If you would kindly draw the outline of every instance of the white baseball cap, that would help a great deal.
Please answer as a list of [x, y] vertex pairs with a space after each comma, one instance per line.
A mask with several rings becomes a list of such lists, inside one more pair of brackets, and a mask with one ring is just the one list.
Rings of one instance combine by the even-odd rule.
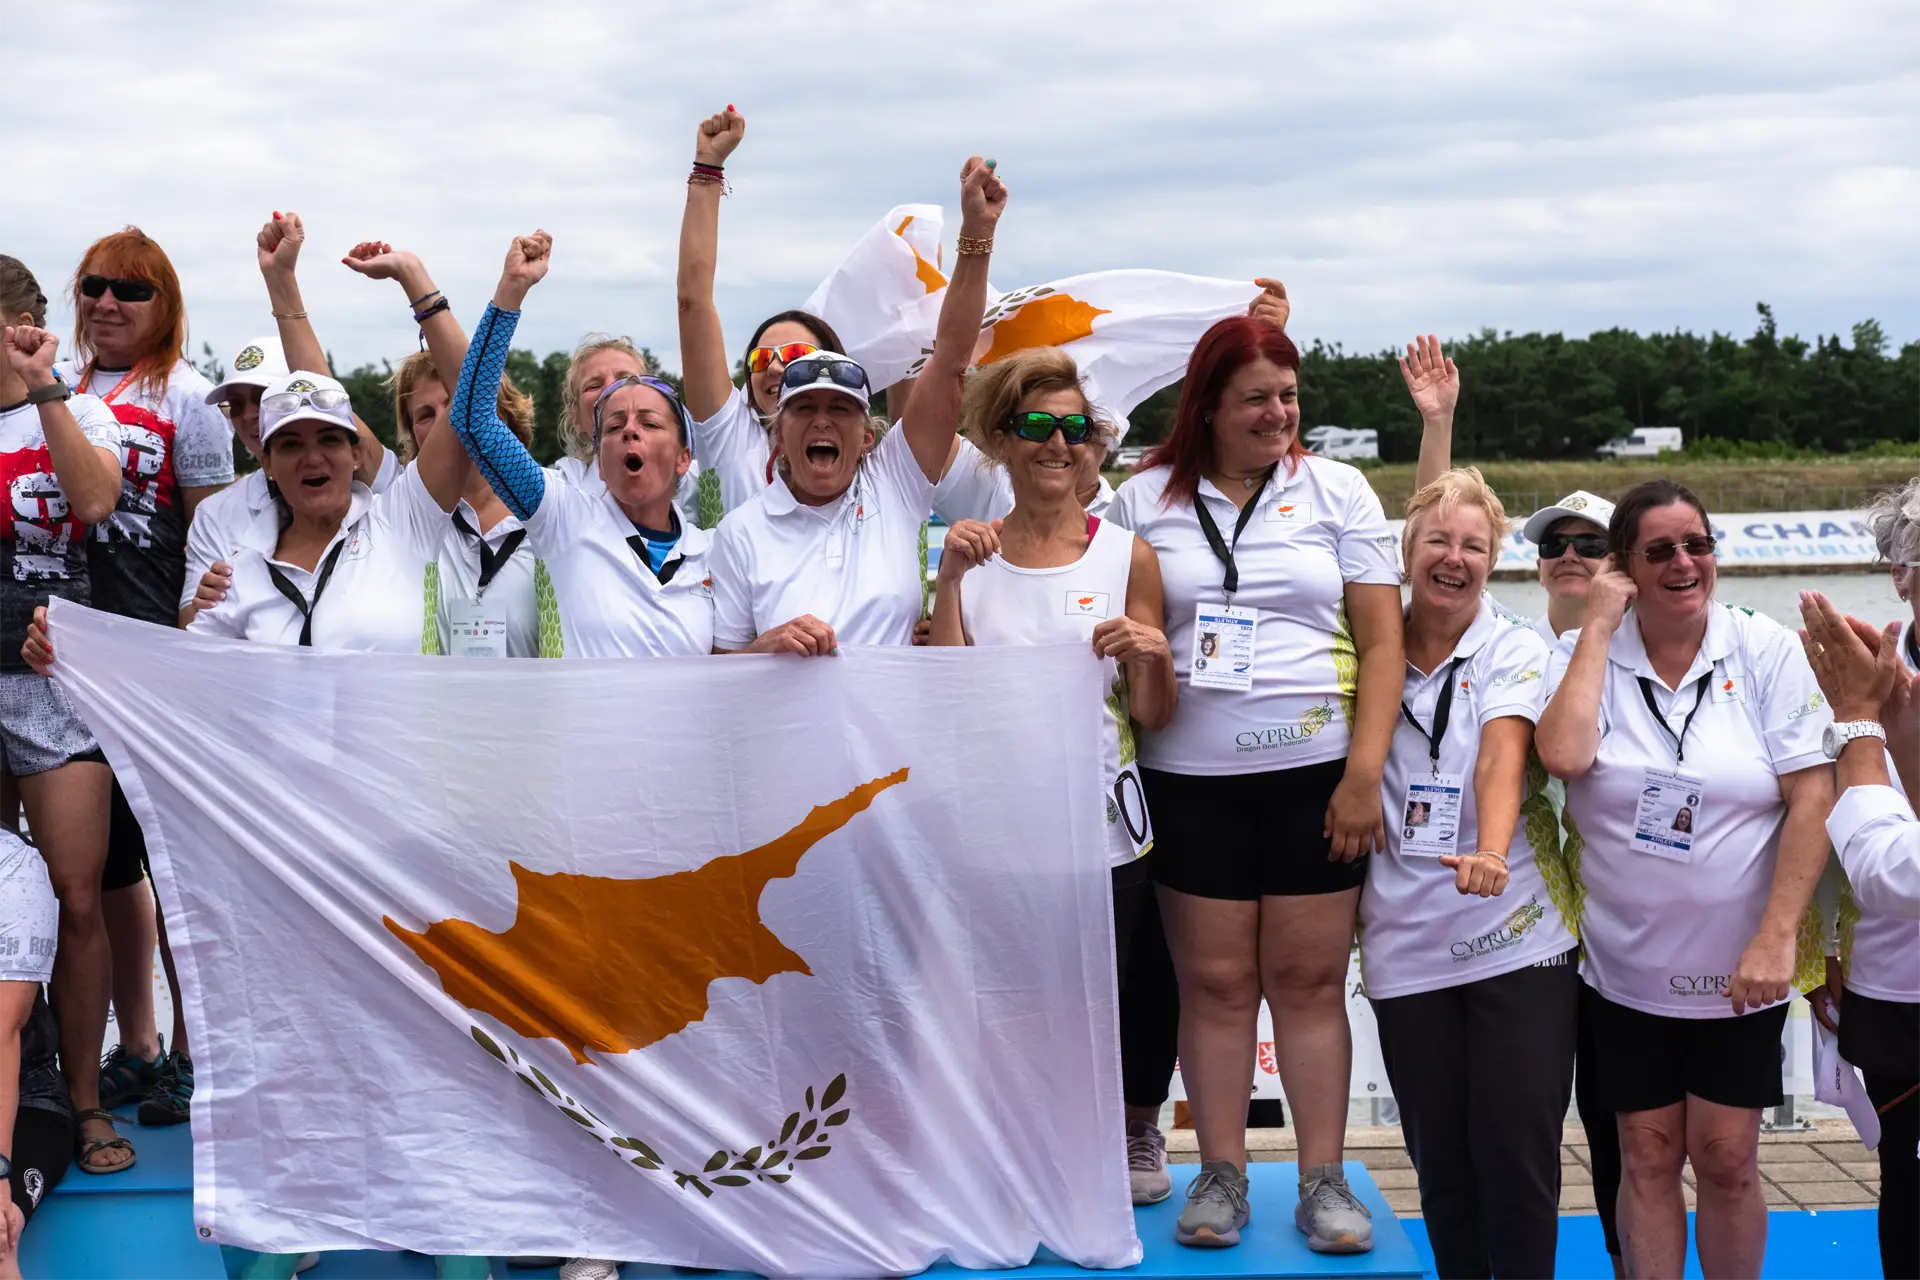
[[250, 340], [228, 361], [226, 378], [207, 394], [206, 404], [219, 404], [223, 402], [229, 389], [237, 385], [255, 386], [263, 389], [276, 380], [289, 375], [282, 346], [276, 336], [260, 336]]
[[821, 350], [809, 354], [785, 366], [776, 409], [795, 396], [809, 390], [820, 389], [838, 392], [856, 400], [864, 407], [870, 407], [870, 387], [866, 371], [858, 362], [847, 356]]
[[357, 439], [358, 430], [354, 420], [348, 394], [338, 381], [327, 375], [305, 371], [297, 371], [268, 383], [263, 392], [260, 416], [260, 439], [263, 447], [275, 432], [294, 422], [311, 421], [342, 428]]
[[1615, 507], [1613, 503], [1588, 491], [1578, 490], [1561, 499], [1555, 504], [1535, 512], [1527, 520], [1523, 528], [1523, 536], [1530, 542], [1538, 544], [1553, 524], [1562, 518], [1573, 517], [1594, 523], [1604, 532], [1609, 526]]

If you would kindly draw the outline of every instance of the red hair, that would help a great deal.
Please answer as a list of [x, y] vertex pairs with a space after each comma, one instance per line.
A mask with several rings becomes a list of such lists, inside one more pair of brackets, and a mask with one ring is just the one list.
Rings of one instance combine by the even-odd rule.
[[[1217, 322], [1203, 334], [1191, 354], [1169, 436], [1143, 459], [1142, 469], [1165, 465], [1172, 469], [1161, 500], [1167, 505], [1175, 500], [1194, 501], [1200, 478], [1214, 460], [1214, 442], [1210, 419], [1231, 377], [1244, 367], [1260, 358], [1297, 372], [1300, 366], [1300, 352], [1283, 330], [1267, 321], [1240, 314]], [[1289, 468], [1307, 452], [1296, 433], [1286, 458]]]
[[177, 274], [163, 249], [137, 227], [131, 226], [99, 239], [85, 252], [71, 284], [71, 298], [76, 317], [76, 351], [82, 365], [80, 385], [84, 387], [94, 371], [96, 356], [88, 341], [82, 315], [80, 279], [89, 274], [148, 282], [155, 287], [153, 324], [144, 350], [137, 356], [133, 367], [141, 385], [155, 395], [163, 391], [174, 366], [182, 358], [187, 338], [187, 319]]

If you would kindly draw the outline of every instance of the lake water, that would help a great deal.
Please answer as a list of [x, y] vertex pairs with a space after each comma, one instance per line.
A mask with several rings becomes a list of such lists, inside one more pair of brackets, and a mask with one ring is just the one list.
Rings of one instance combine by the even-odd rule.
[[[1913, 617], [1910, 606], [1900, 601], [1894, 590], [1889, 572], [1883, 568], [1872, 572], [1836, 574], [1797, 574], [1774, 576], [1719, 576], [1715, 598], [1726, 604], [1754, 609], [1785, 625], [1800, 626], [1798, 596], [1803, 589], [1824, 592], [1840, 611], [1877, 625]], [[1517, 581], [1495, 581], [1489, 585], [1493, 595], [1502, 605], [1523, 617], [1533, 618], [1545, 611], [1545, 591], [1533, 580]]]

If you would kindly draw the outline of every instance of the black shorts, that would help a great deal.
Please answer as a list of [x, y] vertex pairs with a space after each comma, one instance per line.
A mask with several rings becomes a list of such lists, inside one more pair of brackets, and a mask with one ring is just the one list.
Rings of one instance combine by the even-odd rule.
[[39, 1107], [25, 1105], [18, 1107], [12, 1139], [12, 1173], [10, 1178], [12, 1200], [29, 1220], [47, 1195], [61, 1181], [74, 1158], [76, 1125], [71, 1116]]
[[1597, 1066], [1599, 1103], [1606, 1111], [1627, 1112], [1653, 1110], [1681, 1102], [1689, 1095], [1727, 1107], [1763, 1109], [1781, 1104], [1783, 1097], [1782, 1035], [1789, 1003], [1737, 1017], [1702, 1019], [1653, 1015], [1609, 1000], [1583, 982], [1580, 996], [1591, 1021]]
[[1920, 1004], [1889, 1001], [1863, 995], [1847, 988], [1842, 997], [1839, 1044], [1841, 1058], [1859, 1068], [1861, 1072], [1908, 1080], [1920, 1079]]
[[1157, 883], [1180, 892], [1213, 899], [1250, 901], [1265, 896], [1301, 896], [1333, 893], [1358, 888], [1366, 878], [1367, 856], [1346, 862], [1329, 859], [1330, 841], [1323, 833], [1326, 809], [1345, 772], [1345, 759], [1281, 770], [1237, 775], [1186, 775], [1141, 768], [1141, 776], [1154, 829], [1153, 873]]
[[101, 888], [104, 893], [137, 886], [148, 873], [148, 857], [144, 835], [116, 777], [111, 785], [109, 843], [107, 857], [103, 867]]

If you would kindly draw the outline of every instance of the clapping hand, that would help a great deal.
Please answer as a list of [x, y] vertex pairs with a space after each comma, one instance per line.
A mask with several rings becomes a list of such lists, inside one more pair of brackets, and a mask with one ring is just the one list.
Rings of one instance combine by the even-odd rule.
[[1453, 361], [1445, 356], [1436, 336], [1428, 335], [1408, 344], [1406, 356], [1399, 360], [1399, 367], [1408, 390], [1423, 420], [1451, 419], [1460, 393], [1459, 373]]
[[713, 114], [701, 122], [697, 129], [695, 159], [696, 163], [721, 167], [743, 139], [746, 127], [744, 118], [730, 103], [725, 111]]
[[33, 390], [48, 386], [54, 381], [53, 366], [58, 347], [58, 338], [48, 330], [29, 325], [6, 327], [3, 337], [8, 365]]
[[299, 253], [305, 238], [304, 226], [298, 214], [291, 211], [283, 213], [276, 211], [256, 236], [257, 263], [263, 275], [277, 273], [290, 276], [294, 273]]
[[1290, 304], [1284, 284], [1279, 280], [1267, 278], [1256, 278], [1253, 282], [1263, 290], [1249, 305], [1248, 315], [1253, 318], [1266, 321], [1284, 330], [1290, 317]]
[[1008, 191], [995, 172], [996, 163], [976, 155], [966, 161], [961, 172], [962, 194], [962, 219], [961, 234], [970, 238], [990, 238], [1006, 205]]
[[1809, 591], [1801, 593], [1800, 607], [1805, 627], [1801, 633], [1809, 664], [1838, 721], [1875, 719], [1905, 673], [1898, 651], [1900, 624], [1890, 624], [1883, 634], [1867, 624], [1842, 616], [1823, 594]]

